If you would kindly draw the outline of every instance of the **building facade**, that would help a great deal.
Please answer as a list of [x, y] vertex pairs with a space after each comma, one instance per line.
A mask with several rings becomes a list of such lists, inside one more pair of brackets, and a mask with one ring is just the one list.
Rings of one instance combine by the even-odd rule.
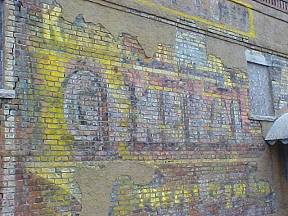
[[288, 215], [288, 185], [285, 172], [285, 153], [287, 149], [279, 142], [271, 147], [265, 140], [265, 135], [275, 120], [288, 111], [288, 7], [286, 1], [250, 0], [58, 0], [0, 0], [0, 40], [1, 61], [0, 74], [0, 183], [1, 215], [29, 216], [27, 215], [140, 216], [172, 215], [177, 216], [237, 216]]

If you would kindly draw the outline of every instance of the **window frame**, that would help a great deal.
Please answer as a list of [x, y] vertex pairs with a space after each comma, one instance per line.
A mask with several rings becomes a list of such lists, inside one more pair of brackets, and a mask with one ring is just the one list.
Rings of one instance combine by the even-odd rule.
[[[248, 95], [249, 105], [249, 119], [253, 120], [262, 121], [271, 121], [271, 122], [275, 121], [277, 117], [276, 116], [274, 104], [274, 97], [273, 93], [272, 82], [270, 72], [272, 65], [271, 58], [268, 57], [263, 55], [262, 53], [249, 50], [246, 50], [245, 55], [246, 55], [247, 69], [247, 73], [249, 89]], [[265, 67], [267, 68], [268, 78], [269, 80], [268, 85], [270, 93], [271, 100], [271, 104], [273, 111], [273, 115], [264, 115], [252, 114], [251, 108], [250, 93], [251, 89], [249, 83], [250, 83], [248, 63], [254, 64]]]

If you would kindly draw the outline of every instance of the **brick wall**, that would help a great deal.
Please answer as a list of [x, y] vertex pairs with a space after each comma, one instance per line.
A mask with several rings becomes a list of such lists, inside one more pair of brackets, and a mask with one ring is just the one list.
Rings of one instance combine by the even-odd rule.
[[[5, 86], [16, 91], [16, 99], [0, 99], [1, 141], [1, 215], [8, 215], [170, 215], [192, 216], [221, 215], [275, 215], [284, 208], [279, 200], [282, 195], [272, 177], [271, 153], [263, 139], [260, 121], [251, 119], [249, 109], [249, 79], [246, 63], [240, 68], [229, 65], [222, 58], [208, 51], [208, 42], [212, 40], [225, 40], [225, 47], [229, 49], [233, 41], [240, 49], [232, 52], [231, 59], [246, 55], [241, 50], [252, 50], [268, 59], [275, 114], [287, 106], [287, 74], [288, 62], [285, 55], [276, 50], [264, 54], [268, 46], [260, 49], [257, 45], [257, 34], [254, 30], [253, 12], [248, 4], [224, 1], [220, 4], [194, 5], [200, 9], [195, 11], [187, 6], [189, 1], [165, 3], [160, 1], [138, 1], [128, 2], [83, 1], [25, 0], [20, 12], [14, 5], [13, 1], [5, 0], [8, 13], [5, 28]], [[169, 24], [172, 30], [162, 32]], [[233, 18], [231, 11], [238, 11]], [[156, 37], [162, 34], [171, 34], [161, 37]], [[78, 15], [70, 15], [76, 10]], [[146, 50], [152, 51], [150, 56]], [[141, 20], [135, 24], [135, 19]], [[150, 32], [152, 28], [157, 32]]]

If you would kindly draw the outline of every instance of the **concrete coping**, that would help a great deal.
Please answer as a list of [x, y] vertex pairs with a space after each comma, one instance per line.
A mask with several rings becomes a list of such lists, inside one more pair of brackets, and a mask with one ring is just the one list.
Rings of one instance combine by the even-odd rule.
[[0, 89], [0, 100], [1, 98], [8, 99], [14, 99], [15, 97], [15, 90]]
[[278, 118], [275, 116], [267, 116], [255, 115], [251, 114], [249, 117], [250, 120], [264, 121], [273, 122]]
[[272, 66], [271, 55], [265, 55], [258, 51], [246, 50], [245, 53], [246, 58], [247, 62], [249, 62], [265, 66]]

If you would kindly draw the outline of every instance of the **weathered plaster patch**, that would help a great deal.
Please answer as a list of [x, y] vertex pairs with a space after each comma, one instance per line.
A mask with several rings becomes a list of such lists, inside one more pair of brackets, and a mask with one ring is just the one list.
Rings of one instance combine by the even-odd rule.
[[79, 169], [75, 176], [76, 181], [79, 185], [82, 193], [82, 208], [81, 215], [86, 216], [103, 216], [107, 216], [107, 212], [109, 211], [113, 183], [118, 177], [125, 176], [130, 176], [135, 183], [140, 184], [147, 184], [153, 180], [154, 168], [150, 166], [144, 164], [140, 162], [130, 161], [117, 161], [105, 162], [97, 162], [96, 166], [90, 167], [84, 167]]
[[[226, 67], [232, 68], [238, 68], [242, 70], [246, 70], [247, 66], [245, 57], [244, 53], [246, 49], [242, 47], [237, 45], [231, 44], [227, 45], [227, 42], [209, 37], [207, 37], [207, 53], [210, 54], [214, 55], [220, 58], [223, 62]], [[234, 51], [237, 50], [237, 52]]]
[[113, 35], [117, 36], [124, 32], [132, 35], [136, 35], [139, 42], [143, 47], [147, 56], [152, 57], [157, 50], [158, 44], [165, 44], [174, 45], [175, 43], [176, 28], [168, 25], [164, 25], [158, 22], [140, 17], [134, 15], [121, 12], [97, 5], [87, 1], [81, 0], [82, 1], [58, 0], [57, 1], [63, 9], [63, 18], [73, 23], [75, 19], [79, 14], [83, 14], [83, 16], [87, 22], [100, 23], [106, 27]]

